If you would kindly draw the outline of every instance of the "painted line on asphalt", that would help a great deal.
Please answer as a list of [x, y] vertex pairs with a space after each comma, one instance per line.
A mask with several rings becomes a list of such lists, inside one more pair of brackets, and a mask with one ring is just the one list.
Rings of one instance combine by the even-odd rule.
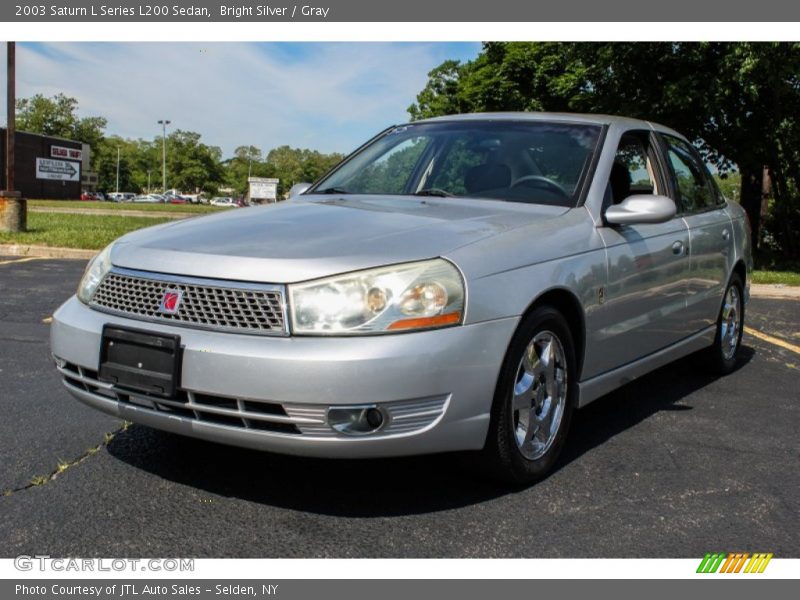
[[757, 338], [800, 355], [800, 346], [795, 345], [757, 330], [750, 327], [745, 327], [745, 332]]
[[41, 260], [43, 257], [24, 257], [26, 258], [13, 259], [2, 261], [0, 261], [0, 265], [13, 264], [31, 261], [37, 260]]

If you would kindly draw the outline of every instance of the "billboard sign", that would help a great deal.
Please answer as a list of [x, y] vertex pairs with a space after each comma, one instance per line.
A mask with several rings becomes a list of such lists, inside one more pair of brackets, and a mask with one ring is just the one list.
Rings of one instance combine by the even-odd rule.
[[255, 199], [273, 201], [277, 200], [277, 186], [280, 179], [272, 178], [249, 177], [248, 181], [249, 185], [249, 199]]
[[59, 146], [53, 145], [51, 147], [51, 158], [66, 159], [78, 161], [82, 161], [82, 151], [83, 150]]
[[36, 158], [36, 179], [56, 180], [80, 182], [81, 178], [80, 171], [80, 163], [62, 160], [46, 158]]

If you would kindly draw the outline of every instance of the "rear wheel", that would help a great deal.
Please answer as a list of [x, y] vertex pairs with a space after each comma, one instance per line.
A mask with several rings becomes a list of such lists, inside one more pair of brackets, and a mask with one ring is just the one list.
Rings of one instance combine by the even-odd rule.
[[714, 373], [727, 374], [733, 371], [736, 365], [738, 353], [740, 347], [744, 324], [743, 284], [739, 275], [734, 273], [729, 282], [718, 317], [714, 344], [705, 351], [705, 355], [708, 366]]
[[503, 365], [495, 394], [489, 434], [484, 452], [493, 474], [506, 481], [519, 484], [529, 483], [540, 479], [550, 471], [564, 444], [574, 408], [577, 393], [574, 345], [569, 328], [563, 316], [551, 307], [540, 307], [526, 317], [512, 340]]

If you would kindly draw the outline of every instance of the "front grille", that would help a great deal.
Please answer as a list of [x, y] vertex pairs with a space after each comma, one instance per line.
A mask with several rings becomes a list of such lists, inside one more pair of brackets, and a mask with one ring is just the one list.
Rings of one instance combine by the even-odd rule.
[[[168, 416], [174, 416], [210, 424], [313, 438], [338, 438], [342, 436], [327, 424], [327, 405], [318, 405], [283, 403], [214, 395], [179, 389], [175, 398], [167, 399], [119, 387], [99, 380], [98, 372], [64, 361], [58, 368], [68, 389], [88, 393], [96, 397]], [[388, 422], [375, 436], [389, 436], [419, 432], [434, 425], [442, 418], [449, 404], [450, 395], [398, 401], [380, 404], [388, 417]]]
[[66, 362], [63, 367], [58, 368], [68, 386], [127, 405], [166, 415], [174, 415], [202, 422], [244, 429], [249, 429], [294, 435], [302, 433], [297, 425], [305, 420], [291, 418], [280, 404], [197, 393], [182, 389], [178, 390], [175, 398], [167, 399], [123, 388], [101, 381], [97, 377], [97, 371], [91, 370]]
[[[148, 274], [116, 269], [106, 275], [92, 298], [91, 305], [98, 309], [141, 319], [168, 322], [175, 324], [230, 331], [271, 335], [286, 335], [282, 288], [278, 286], [205, 280]], [[175, 314], [167, 314], [160, 311], [161, 302], [167, 290], [182, 292], [182, 298]]]

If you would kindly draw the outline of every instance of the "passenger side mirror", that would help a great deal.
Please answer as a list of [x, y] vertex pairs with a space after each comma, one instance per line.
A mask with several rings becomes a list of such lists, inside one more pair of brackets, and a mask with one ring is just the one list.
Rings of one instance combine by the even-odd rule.
[[624, 199], [620, 204], [610, 206], [605, 213], [605, 218], [608, 223], [614, 225], [651, 224], [666, 222], [673, 218], [677, 212], [675, 204], [672, 199], [661, 195], [633, 195]]
[[311, 183], [302, 182], [296, 184], [291, 187], [289, 191], [288, 198], [290, 199], [303, 193], [311, 187]]

